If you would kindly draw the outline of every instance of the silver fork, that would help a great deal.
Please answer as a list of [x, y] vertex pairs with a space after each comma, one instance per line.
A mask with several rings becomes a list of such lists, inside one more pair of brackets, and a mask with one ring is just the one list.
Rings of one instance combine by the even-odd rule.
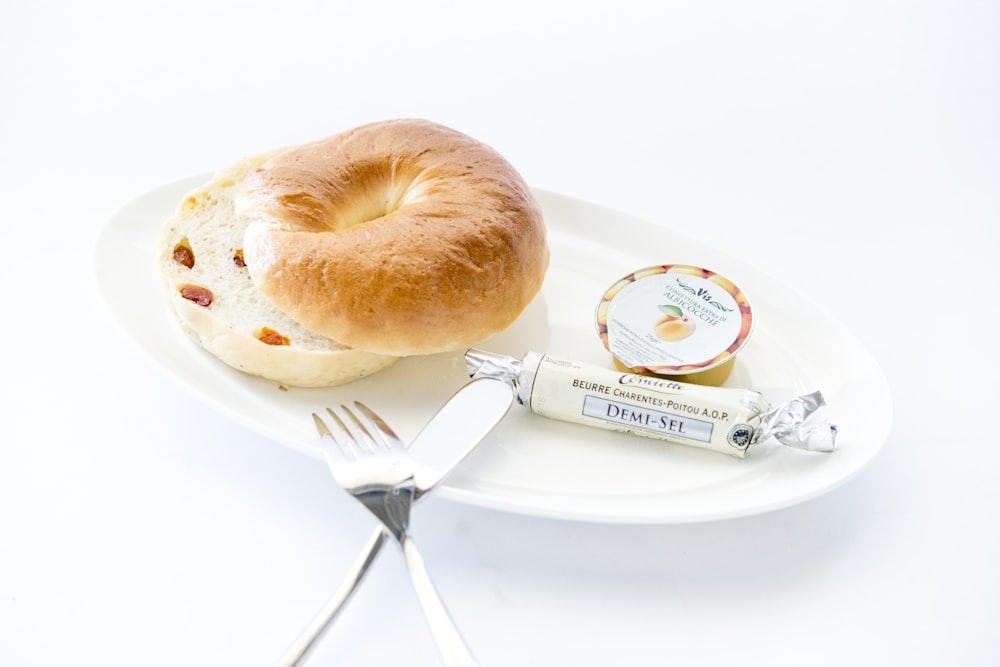
[[453, 666], [474, 666], [478, 664], [457, 629], [434, 586], [409, 531], [410, 510], [416, 492], [413, 478], [414, 466], [404, 444], [379, 416], [361, 403], [355, 402], [355, 406], [367, 419], [374, 428], [375, 436], [348, 407], [342, 405], [341, 410], [350, 426], [330, 408], [326, 409], [338, 432], [336, 436], [319, 415], [312, 414], [319, 433], [325, 459], [336, 481], [375, 516], [401, 547], [410, 577], [431, 631], [446, 665]]

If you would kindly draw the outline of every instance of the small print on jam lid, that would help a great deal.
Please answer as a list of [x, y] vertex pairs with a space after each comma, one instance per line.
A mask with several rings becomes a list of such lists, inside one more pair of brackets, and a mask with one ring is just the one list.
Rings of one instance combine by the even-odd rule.
[[605, 346], [619, 363], [638, 373], [653, 373], [663, 375], [690, 375], [711, 369], [732, 361], [734, 356], [747, 342], [753, 328], [753, 313], [747, 297], [732, 281], [708, 269], [690, 265], [670, 264], [645, 268], [623, 277], [606, 292], [597, 309], [596, 316], [598, 332]]

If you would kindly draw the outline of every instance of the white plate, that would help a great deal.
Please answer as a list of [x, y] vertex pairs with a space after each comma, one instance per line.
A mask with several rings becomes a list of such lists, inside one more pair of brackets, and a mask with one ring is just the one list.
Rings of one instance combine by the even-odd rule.
[[[511, 328], [480, 347], [517, 357], [530, 350], [612, 366], [594, 328], [594, 310], [608, 286], [633, 270], [654, 264], [681, 263], [700, 265], [728, 276], [748, 294], [755, 309], [755, 331], [726, 384], [758, 388], [774, 402], [820, 388], [839, 429], [838, 451], [828, 456], [763, 445], [744, 459], [638, 437], [549, 420], [517, 406], [436, 493], [454, 500], [492, 508], [554, 518], [615, 522], [692, 522], [748, 515], [795, 504], [835, 488], [867, 465], [888, 437], [891, 420], [891, 397], [882, 371], [862, 345], [841, 325], [788, 288], [742, 262], [666, 228], [564, 196], [538, 190], [549, 231], [552, 260], [542, 293]], [[348, 400], [363, 400], [374, 408], [405, 438], [412, 438], [449, 395], [467, 380], [461, 352], [405, 359], [383, 372], [340, 388], [282, 390], [275, 383], [242, 375], [210, 357], [181, 333], [169, 314], [154, 260], [159, 228], [186, 192], [207, 180], [207, 174], [166, 185], [132, 201], [111, 217], [95, 245], [97, 283], [112, 313], [131, 338], [174, 376], [209, 404], [264, 435], [301, 452], [318, 457], [310, 412]]]

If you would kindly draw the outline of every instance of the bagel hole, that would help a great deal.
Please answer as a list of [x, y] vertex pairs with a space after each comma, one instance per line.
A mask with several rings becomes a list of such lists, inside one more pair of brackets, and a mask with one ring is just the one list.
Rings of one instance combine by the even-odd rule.
[[343, 219], [347, 227], [377, 220], [398, 210], [404, 206], [422, 196], [419, 182], [414, 179], [401, 179], [394, 171], [381, 178], [375, 178], [370, 180], [365, 188], [365, 196], [360, 197], [353, 211]]

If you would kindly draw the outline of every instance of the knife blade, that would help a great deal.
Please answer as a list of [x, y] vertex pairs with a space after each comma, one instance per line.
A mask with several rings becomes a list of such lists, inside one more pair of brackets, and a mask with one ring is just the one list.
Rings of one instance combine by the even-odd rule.
[[417, 500], [432, 490], [473, 451], [479, 443], [506, 415], [514, 400], [513, 392], [507, 383], [495, 378], [479, 378], [469, 382], [454, 394], [417, 435], [409, 449], [416, 466], [414, 474]]
[[[417, 468], [414, 473], [417, 501], [427, 495], [455, 468], [504, 417], [513, 403], [514, 395], [508, 384], [496, 378], [484, 377], [472, 380], [459, 389], [430, 420], [418, 434], [409, 448]], [[379, 526], [374, 531], [338, 589], [277, 665], [281, 667], [295, 667], [305, 659], [342, 609], [358, 586], [383, 544], [385, 535]]]

